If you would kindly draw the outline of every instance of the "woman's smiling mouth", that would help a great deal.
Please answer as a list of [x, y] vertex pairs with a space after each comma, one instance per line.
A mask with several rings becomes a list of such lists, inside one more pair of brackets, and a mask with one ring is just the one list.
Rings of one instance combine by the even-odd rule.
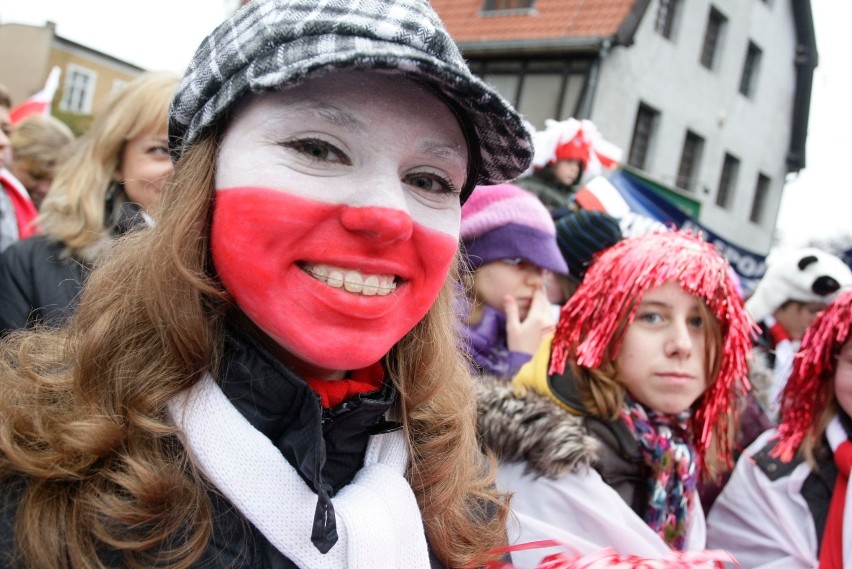
[[300, 264], [301, 268], [317, 280], [335, 288], [342, 288], [349, 292], [366, 296], [386, 296], [395, 290], [397, 285], [396, 276], [387, 274], [365, 274], [355, 269], [322, 264]]

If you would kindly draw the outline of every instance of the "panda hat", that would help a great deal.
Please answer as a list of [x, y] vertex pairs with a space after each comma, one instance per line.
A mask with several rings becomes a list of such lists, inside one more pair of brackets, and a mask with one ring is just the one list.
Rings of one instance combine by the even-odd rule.
[[834, 300], [841, 290], [852, 286], [852, 271], [840, 258], [816, 248], [803, 248], [790, 251], [778, 256], [768, 266], [764, 275], [745, 305], [747, 311], [756, 321], [760, 321], [771, 315], [783, 304], [787, 301], [830, 303]]

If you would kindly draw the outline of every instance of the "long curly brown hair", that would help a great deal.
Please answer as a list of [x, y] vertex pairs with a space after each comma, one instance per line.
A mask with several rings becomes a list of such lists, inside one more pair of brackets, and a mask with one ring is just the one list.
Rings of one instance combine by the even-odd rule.
[[[213, 133], [182, 156], [165, 194], [157, 226], [122, 239], [108, 261], [94, 270], [86, 284], [76, 316], [66, 330], [15, 332], [0, 345], [0, 472], [7, 490], [20, 493], [15, 529], [18, 563], [29, 568], [104, 568], [100, 553], [117, 550], [128, 567], [158, 567], [187, 568], [204, 552], [210, 537], [209, 485], [193, 465], [165, 414], [166, 402], [216, 368], [223, 340], [223, 319], [231, 304], [210, 263], [209, 238], [214, 190], [213, 177], [218, 141]], [[477, 449], [473, 384], [458, 349], [453, 298], [458, 287], [455, 268], [426, 317], [390, 351], [384, 362], [401, 394], [400, 412], [412, 451], [408, 477], [417, 498], [432, 551], [451, 568], [485, 562], [490, 550], [505, 543], [506, 499], [494, 489], [494, 470]]]

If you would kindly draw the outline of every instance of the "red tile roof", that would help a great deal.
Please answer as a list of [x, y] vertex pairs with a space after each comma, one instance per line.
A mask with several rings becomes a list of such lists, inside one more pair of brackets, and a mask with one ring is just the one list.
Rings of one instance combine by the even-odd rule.
[[565, 38], [612, 37], [630, 13], [637, 0], [536, 0], [532, 11], [502, 15], [498, 12], [483, 14], [482, 10], [485, 0], [431, 0], [432, 6], [441, 17], [455, 41], [460, 43], [471, 42]]

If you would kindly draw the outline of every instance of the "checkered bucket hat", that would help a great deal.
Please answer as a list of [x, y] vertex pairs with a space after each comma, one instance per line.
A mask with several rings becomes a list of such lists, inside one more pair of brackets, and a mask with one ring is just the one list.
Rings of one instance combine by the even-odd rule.
[[442, 96], [459, 116], [471, 150], [472, 173], [462, 193], [464, 201], [475, 185], [494, 184], [514, 179], [526, 169], [532, 157], [531, 137], [520, 116], [496, 91], [471, 73], [453, 41], [427, 0], [252, 0], [210, 34], [199, 47], [175, 95], [170, 112], [169, 134], [172, 156], [176, 160], [206, 132], [224, 118], [242, 96], [294, 86], [309, 77], [337, 69], [360, 69], [399, 73], [429, 86]]

